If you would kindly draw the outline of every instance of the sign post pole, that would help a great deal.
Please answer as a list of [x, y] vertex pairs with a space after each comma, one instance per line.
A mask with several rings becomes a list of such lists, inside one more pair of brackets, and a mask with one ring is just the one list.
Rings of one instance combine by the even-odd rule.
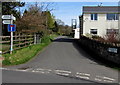
[[[13, 33], [11, 30], [11, 43], [10, 50], [10, 54], [12, 54], [13, 48]], [[13, 24], [13, 20], [11, 19], [11, 24]], [[13, 16], [11, 13], [11, 17]], [[12, 30], [12, 26], [11, 29]]]
[[13, 14], [9, 15], [4, 15], [2, 16], [3, 22], [3, 24], [8, 24], [8, 32], [12, 32], [10, 34], [10, 41], [11, 39], [10, 46], [10, 54], [12, 54], [13, 48], [13, 32], [15, 31], [16, 27], [17, 26], [13, 24], [13, 20], [17, 20], [16, 19], [13, 15]]

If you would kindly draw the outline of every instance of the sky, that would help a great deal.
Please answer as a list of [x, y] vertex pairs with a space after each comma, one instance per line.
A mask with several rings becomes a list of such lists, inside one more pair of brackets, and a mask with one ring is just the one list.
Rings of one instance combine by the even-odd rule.
[[[77, 24], [79, 25], [78, 21], [79, 23], [79, 16], [82, 15], [82, 7], [85, 6], [98, 6], [101, 2], [60, 2], [56, 2], [56, 11], [55, 9], [52, 13], [54, 14], [52, 15], [55, 15], [57, 19], [60, 19], [65, 22], [66, 25], [71, 25], [71, 19], [77, 19]], [[118, 3], [116, 2], [103, 2], [102, 1], [103, 5], [104, 6], [118, 6]]]
[[[101, 2], [54, 2], [54, 9], [56, 9], [51, 12], [55, 17], [57, 19], [58, 19], [62, 20], [65, 24], [66, 25], [72, 26], [71, 25], [71, 20], [73, 19], [77, 19], [77, 24], [79, 27], [79, 16], [82, 15], [82, 7], [85, 6], [98, 6]], [[118, 2], [102, 2], [102, 7], [103, 6], [118, 6]], [[28, 7], [27, 5], [25, 8]], [[30, 3], [29, 1], [28, 3]]]

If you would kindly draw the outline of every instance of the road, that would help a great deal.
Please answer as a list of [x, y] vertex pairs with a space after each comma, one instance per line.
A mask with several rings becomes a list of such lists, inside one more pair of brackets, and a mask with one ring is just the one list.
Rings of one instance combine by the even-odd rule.
[[3, 83], [96, 83], [99, 85], [98, 83], [118, 83], [118, 71], [111, 68], [107, 67], [102, 64], [99, 63], [95, 60], [89, 55], [81, 48], [74, 42], [74, 39], [68, 38], [64, 36], [60, 36], [62, 37], [55, 38], [57, 39], [47, 47], [40, 52], [36, 57], [25, 64], [23, 64], [16, 66], [4, 67], [3, 70], [3, 74], [2, 79], [3, 77]]

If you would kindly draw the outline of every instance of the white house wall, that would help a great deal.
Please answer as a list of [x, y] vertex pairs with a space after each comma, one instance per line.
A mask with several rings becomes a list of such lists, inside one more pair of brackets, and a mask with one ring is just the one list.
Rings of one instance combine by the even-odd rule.
[[91, 20], [91, 14], [83, 14], [83, 35], [86, 35], [88, 32], [90, 35], [90, 29], [97, 29], [98, 30], [98, 34], [97, 35], [101, 36], [105, 36], [106, 34], [106, 29], [118, 29], [118, 20], [115, 21], [111, 20], [107, 20], [106, 18], [106, 14], [98, 14], [98, 20], [93, 20], [95, 21]]

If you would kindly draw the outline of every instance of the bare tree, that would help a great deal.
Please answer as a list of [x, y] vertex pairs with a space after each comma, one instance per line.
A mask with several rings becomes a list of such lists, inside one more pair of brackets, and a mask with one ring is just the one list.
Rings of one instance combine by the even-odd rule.
[[53, 3], [49, 3], [41, 2], [38, 3], [37, 1], [34, 5], [30, 5], [28, 11], [27, 9], [25, 13], [24, 11], [23, 17], [21, 19], [17, 20], [16, 25], [17, 23], [18, 31], [17, 29], [18, 32], [22, 31], [26, 31], [24, 30], [28, 31], [28, 30], [32, 32], [41, 32], [41, 31], [45, 32], [46, 30], [47, 22], [46, 24], [47, 19], [46, 18], [46, 13], [45, 15], [46, 11], [52, 11], [53, 9], [54, 8], [50, 7]]

